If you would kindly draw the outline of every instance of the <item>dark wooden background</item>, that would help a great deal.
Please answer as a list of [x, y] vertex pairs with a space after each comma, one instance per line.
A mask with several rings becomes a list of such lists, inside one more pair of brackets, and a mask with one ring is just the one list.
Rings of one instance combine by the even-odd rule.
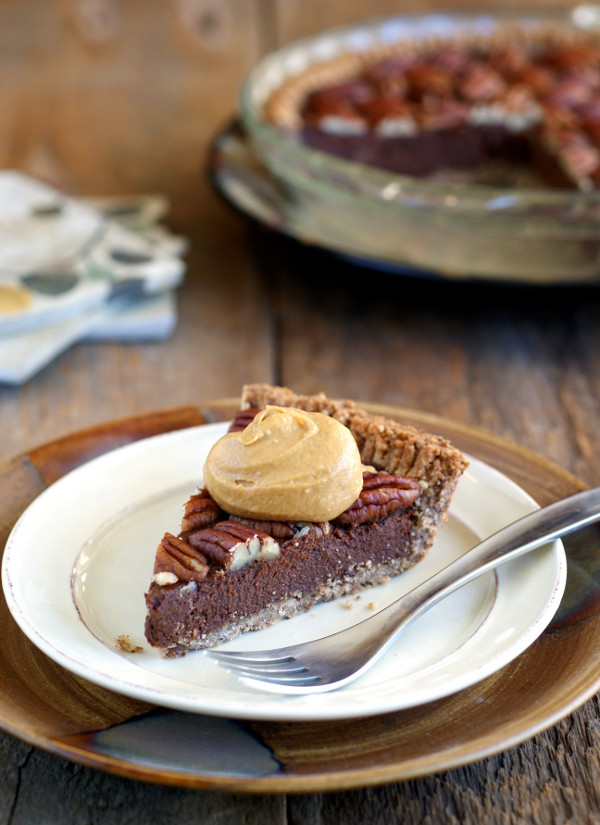
[[[447, 7], [434, 3], [403, 3], [380, 0], [47, 0], [0, 0], [0, 165], [34, 174], [76, 196], [164, 192], [173, 203], [169, 226], [191, 240], [186, 281], [180, 293], [178, 326], [171, 340], [159, 344], [78, 344], [22, 388], [0, 387], [0, 460], [87, 425], [136, 413], [238, 394], [244, 381], [283, 383], [301, 392], [315, 391], [429, 411], [506, 437], [536, 451], [592, 485], [600, 485], [600, 297], [597, 288], [536, 288], [418, 281], [359, 269], [247, 225], [214, 194], [205, 172], [205, 156], [210, 140], [235, 112], [237, 90], [246, 72], [266, 50], [322, 28], [382, 14]], [[307, 825], [415, 823], [600, 823], [600, 709], [596, 697], [567, 719], [523, 745], [473, 765], [420, 780], [343, 793], [269, 797], [220, 794], [143, 784], [67, 763], [0, 733], [0, 823], [229, 823]]]

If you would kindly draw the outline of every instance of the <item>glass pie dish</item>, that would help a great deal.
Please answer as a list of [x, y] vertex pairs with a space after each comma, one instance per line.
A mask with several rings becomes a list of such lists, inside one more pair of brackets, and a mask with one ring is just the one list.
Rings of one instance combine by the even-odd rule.
[[474, 16], [453, 13], [395, 17], [327, 31], [296, 42], [266, 56], [249, 74], [240, 91], [240, 116], [253, 151], [282, 190], [291, 208], [302, 214], [304, 240], [313, 240], [347, 256], [374, 260], [384, 266], [405, 267], [449, 278], [477, 278], [538, 284], [588, 284], [600, 281], [600, 190], [588, 191], [553, 189], [539, 185], [477, 181], [460, 174], [420, 178], [397, 174], [308, 148], [293, 134], [268, 123], [264, 116], [264, 104], [278, 87], [310, 66], [351, 51], [363, 51], [409, 39], [413, 41], [433, 36], [451, 39], [469, 30], [487, 34], [505, 22], [534, 27], [541, 21], [557, 22], [576, 29], [600, 29], [600, 7], [580, 6], [566, 13]]

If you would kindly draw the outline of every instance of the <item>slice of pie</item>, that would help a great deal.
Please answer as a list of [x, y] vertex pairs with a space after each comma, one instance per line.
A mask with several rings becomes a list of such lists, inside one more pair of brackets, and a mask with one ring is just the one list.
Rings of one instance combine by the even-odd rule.
[[449, 507], [456, 485], [469, 462], [445, 439], [357, 408], [351, 400], [333, 401], [324, 395], [300, 396], [286, 388], [261, 384], [244, 386], [240, 410], [226, 435], [213, 447], [205, 465], [203, 484], [185, 503], [180, 535], [165, 534], [157, 548], [153, 575], [147, 595], [146, 639], [165, 655], [180, 655], [188, 651], [218, 645], [244, 632], [258, 630], [305, 611], [317, 603], [351, 594], [363, 587], [380, 584], [418, 563], [430, 548]]

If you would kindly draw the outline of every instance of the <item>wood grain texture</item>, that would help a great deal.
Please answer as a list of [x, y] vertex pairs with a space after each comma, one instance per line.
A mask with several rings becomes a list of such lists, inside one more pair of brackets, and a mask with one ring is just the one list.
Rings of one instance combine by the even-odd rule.
[[382, 401], [443, 415], [519, 441], [593, 484], [600, 478], [599, 441], [596, 423], [600, 411], [598, 367], [595, 354], [600, 346], [600, 305], [596, 288], [539, 289], [410, 279], [349, 267], [335, 259], [280, 241], [278, 256], [264, 257], [263, 268], [269, 275], [281, 338], [283, 368], [280, 381], [308, 393], [322, 388], [332, 396], [347, 395], [369, 401]]
[[461, 0], [451, 3], [443, 3], [438, 0], [405, 0], [400, 4], [395, 0], [378, 0], [369, 4], [363, 0], [348, 0], [344, 4], [332, 3], [324, 4], [318, 0], [277, 0], [275, 20], [278, 44], [282, 45], [302, 37], [311, 35], [322, 30], [339, 26], [361, 23], [365, 20], [404, 14], [425, 14], [451, 10], [462, 11], [466, 13], [479, 13], [488, 9], [521, 13], [525, 10], [559, 10], [568, 8], [572, 5], [562, 0], [532, 0], [525, 5], [517, 0], [507, 0], [483, 5], [475, 0]]
[[49, 485], [82, 463], [113, 449], [129, 444], [140, 439], [166, 432], [207, 423], [206, 419], [197, 407], [185, 407], [152, 412], [138, 417], [109, 422], [82, 430], [36, 447], [29, 451], [24, 459], [35, 469], [43, 483]]
[[0, 459], [16, 454], [25, 440], [30, 446], [125, 413], [148, 411], [236, 393], [244, 380], [261, 378], [272, 370], [270, 321], [263, 310], [268, 301], [248, 248], [245, 228], [212, 193], [204, 168], [204, 156], [211, 137], [233, 110], [240, 79], [257, 58], [261, 39], [260, 2], [225, 3], [203, 2], [113, 2], [109, 0], [63, 0], [39, 4], [34, 0], [9, 0], [0, 7], [0, 64], [11, 83], [0, 128], [0, 164], [34, 174], [74, 196], [161, 192], [171, 200], [170, 228], [190, 238], [187, 281], [178, 301], [179, 323], [171, 341], [130, 347], [112, 343], [76, 346], [21, 390], [0, 386], [0, 421], [11, 428], [11, 437], [0, 440]]
[[[235, 110], [237, 88], [245, 72], [265, 50], [323, 28], [383, 14], [448, 7], [437, 0], [422, 2], [280, 0], [5, 0], [0, 6], [0, 66], [5, 79], [0, 127], [0, 164], [35, 174], [73, 194], [94, 195], [160, 191], [172, 199], [171, 228], [191, 239], [186, 282], [179, 296], [180, 320], [171, 341], [159, 344], [81, 344], [71, 349], [23, 388], [0, 387], [0, 460], [4, 461], [83, 428], [144, 412], [199, 404], [213, 398], [237, 395], [242, 382], [285, 382], [301, 393], [316, 391], [422, 410], [514, 440], [591, 484], [600, 484], [600, 298], [596, 289], [531, 290], [411, 281], [348, 266], [330, 257], [249, 227], [216, 198], [206, 179], [202, 162], [208, 141]], [[505, 825], [600, 822], [600, 709], [596, 696], [570, 716], [521, 745], [466, 766], [420, 779], [351, 791], [281, 796], [230, 794], [151, 785], [71, 763], [4, 734], [0, 734], [0, 824], [170, 822], [329, 825], [362, 823]], [[20, 458], [12, 464], [14, 491], [2, 512], [2, 534], [42, 483], [36, 470]], [[20, 698], [7, 693], [2, 700], [18, 714]]]

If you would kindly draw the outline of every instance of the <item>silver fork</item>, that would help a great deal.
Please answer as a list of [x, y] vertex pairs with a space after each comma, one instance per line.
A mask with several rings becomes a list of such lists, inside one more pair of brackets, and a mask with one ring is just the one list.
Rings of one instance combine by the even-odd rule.
[[206, 652], [220, 664], [253, 686], [282, 694], [303, 694], [330, 691], [346, 685], [360, 676], [382, 656], [407, 624], [449, 594], [480, 575], [562, 536], [575, 531], [600, 519], [600, 487], [581, 492], [524, 516], [486, 539], [380, 612], [353, 626], [317, 640], [276, 649], [250, 652], [211, 650]]

